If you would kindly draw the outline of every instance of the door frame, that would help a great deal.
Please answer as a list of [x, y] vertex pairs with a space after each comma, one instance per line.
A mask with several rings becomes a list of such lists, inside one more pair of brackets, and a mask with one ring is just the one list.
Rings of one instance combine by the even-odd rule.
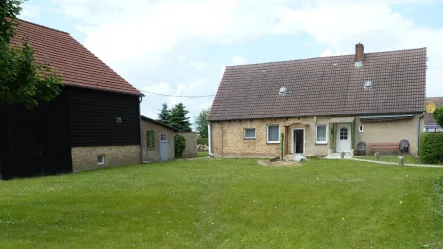
[[335, 150], [336, 152], [340, 152], [342, 151], [338, 151], [338, 144], [340, 140], [339, 141], [338, 137], [340, 134], [340, 132], [339, 125], [343, 125], [350, 126], [345, 128], [348, 128], [348, 133], [349, 149], [350, 147], [349, 152], [352, 152], [353, 147], [352, 145], [352, 141], [354, 134], [352, 134], [352, 123], [336, 123], [336, 127], [335, 142]]
[[291, 151], [294, 156], [296, 153], [296, 145], [294, 144], [295, 132], [297, 130], [302, 130], [303, 132], [303, 152], [300, 154], [305, 154], [306, 150], [306, 135], [305, 128], [293, 128], [292, 131], [291, 142], [292, 146]]

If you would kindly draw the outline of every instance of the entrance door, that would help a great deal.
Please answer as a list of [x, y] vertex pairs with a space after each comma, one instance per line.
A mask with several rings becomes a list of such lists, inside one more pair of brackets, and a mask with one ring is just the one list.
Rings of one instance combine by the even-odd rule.
[[169, 157], [169, 151], [168, 140], [167, 133], [160, 133], [160, 160], [163, 161], [168, 161]]
[[296, 129], [294, 130], [293, 141], [293, 149], [294, 154], [303, 154], [304, 152], [304, 139], [305, 141], [304, 134], [304, 129]]
[[349, 124], [338, 124], [337, 127], [337, 131], [336, 148], [336, 152], [350, 152], [351, 150], [351, 135], [352, 137], [351, 130], [351, 125]]

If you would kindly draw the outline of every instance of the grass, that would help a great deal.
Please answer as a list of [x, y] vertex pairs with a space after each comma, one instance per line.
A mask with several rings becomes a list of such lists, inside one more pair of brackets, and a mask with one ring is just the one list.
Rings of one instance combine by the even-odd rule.
[[310, 160], [301, 167], [283, 168], [257, 166], [255, 159], [205, 159], [153, 164], [103, 170], [51, 177], [0, 182], [0, 248], [339, 248], [443, 248], [443, 186], [443, 182], [435, 183], [443, 174], [443, 169], [433, 168], [400, 167], [345, 160]]
[[[420, 160], [420, 158], [413, 156], [404, 156], [403, 155], [405, 164], [422, 164]], [[389, 162], [398, 163], [398, 156], [388, 156], [380, 155], [380, 161]], [[375, 156], [356, 156], [355, 158], [375, 161]]]
[[197, 157], [208, 157], [209, 156], [209, 152], [207, 151], [200, 151], [198, 152], [197, 153]]

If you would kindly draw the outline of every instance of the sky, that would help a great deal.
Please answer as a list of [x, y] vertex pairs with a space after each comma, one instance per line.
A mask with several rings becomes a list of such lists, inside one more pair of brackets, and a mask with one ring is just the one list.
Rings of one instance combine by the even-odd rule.
[[[355, 44], [360, 42], [365, 45], [365, 52], [373, 52], [427, 47], [428, 64], [427, 77], [427, 96], [443, 96], [443, 14], [443, 0], [235, 0], [29, 0], [23, 6], [22, 19], [68, 32], [77, 40], [139, 90], [174, 96], [201, 96], [214, 95], [217, 91], [225, 66], [348, 54], [355, 53]], [[181, 102], [186, 106], [192, 119], [202, 110], [211, 106], [214, 97], [188, 98], [161, 96], [146, 93], [140, 108], [143, 115], [156, 118], [163, 102], [171, 106]]]

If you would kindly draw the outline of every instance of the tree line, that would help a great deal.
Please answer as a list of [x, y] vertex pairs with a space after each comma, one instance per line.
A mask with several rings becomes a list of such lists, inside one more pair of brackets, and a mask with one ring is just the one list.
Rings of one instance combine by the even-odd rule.
[[[182, 131], [192, 131], [191, 123], [190, 121], [190, 117], [188, 117], [189, 112], [187, 111], [185, 106], [181, 103], [176, 104], [173, 108], [169, 109], [167, 104], [163, 103], [159, 113], [158, 114], [157, 120], [163, 123], [174, 127]], [[208, 139], [208, 126], [207, 117], [209, 112], [209, 108], [201, 111], [198, 116], [194, 118], [194, 125], [197, 132], [199, 138]]]

